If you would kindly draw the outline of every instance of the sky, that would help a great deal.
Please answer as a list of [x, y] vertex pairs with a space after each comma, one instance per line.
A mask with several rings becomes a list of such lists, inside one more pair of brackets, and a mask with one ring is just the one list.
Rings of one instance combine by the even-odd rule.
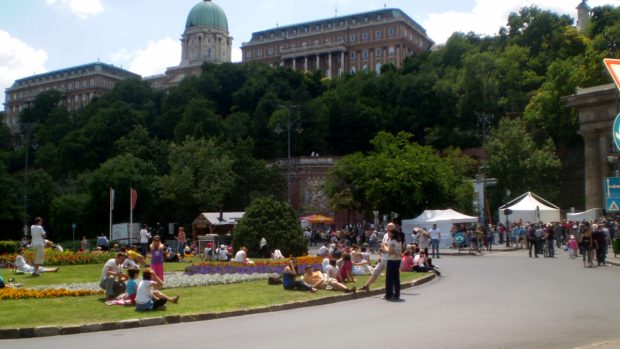
[[[17, 79], [64, 68], [98, 61], [119, 66], [144, 76], [162, 74], [167, 67], [179, 65], [181, 57], [180, 39], [189, 10], [201, 0], [0, 0], [0, 103], [4, 103], [4, 90]], [[576, 7], [582, 0], [316, 0], [213, 0], [227, 15], [230, 34], [233, 38], [233, 61], [241, 61], [241, 44], [250, 40], [252, 32], [297, 23], [375, 10], [385, 7], [401, 9], [426, 29], [428, 36], [438, 44], [444, 43], [453, 32], [472, 32], [485, 35], [495, 35], [506, 22], [509, 14], [523, 7], [532, 5], [576, 18]], [[591, 0], [587, 3], [592, 7], [608, 4], [620, 7], [620, 0]]]

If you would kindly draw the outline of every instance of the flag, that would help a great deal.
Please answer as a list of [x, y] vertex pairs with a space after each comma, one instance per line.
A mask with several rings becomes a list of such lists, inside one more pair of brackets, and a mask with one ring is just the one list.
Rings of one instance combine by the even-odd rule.
[[113, 210], [114, 208], [115, 194], [115, 190], [112, 188], [110, 188], [109, 196], [110, 204], [110, 210]]
[[131, 188], [130, 190], [130, 194], [131, 198], [130, 197], [131, 203], [131, 209], [132, 211], [135, 207], [137, 203], [138, 195], [137, 191], [135, 189]]

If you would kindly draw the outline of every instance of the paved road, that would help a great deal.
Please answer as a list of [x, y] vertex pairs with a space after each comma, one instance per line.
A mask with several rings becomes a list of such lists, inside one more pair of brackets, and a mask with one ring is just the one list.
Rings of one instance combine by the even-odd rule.
[[128, 348], [244, 348], [296, 349], [339, 348], [386, 348], [409, 347], [444, 348], [566, 348], [589, 347], [596, 343], [612, 341], [605, 348], [620, 346], [620, 303], [618, 299], [620, 288], [620, 267], [584, 268], [579, 260], [569, 260], [565, 255], [552, 259], [530, 259], [522, 252], [501, 252], [482, 256], [446, 256], [438, 261], [446, 276], [423, 286], [402, 291], [404, 302], [396, 303], [385, 302], [378, 297], [365, 298], [324, 306], [211, 321], [69, 336], [0, 341], [0, 348], [26, 349], [108, 348], [113, 345]]

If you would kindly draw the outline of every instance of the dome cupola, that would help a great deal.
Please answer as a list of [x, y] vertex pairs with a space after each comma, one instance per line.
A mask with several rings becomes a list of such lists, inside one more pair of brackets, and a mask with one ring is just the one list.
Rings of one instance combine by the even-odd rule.
[[185, 29], [193, 27], [208, 27], [228, 32], [228, 25], [227, 18], [223, 10], [211, 0], [203, 0], [191, 9], [187, 17]]

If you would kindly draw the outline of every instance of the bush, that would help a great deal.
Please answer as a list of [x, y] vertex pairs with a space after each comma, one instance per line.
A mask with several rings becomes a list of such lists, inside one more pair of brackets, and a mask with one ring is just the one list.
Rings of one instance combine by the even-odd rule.
[[0, 241], [0, 254], [9, 253], [16, 253], [19, 245], [17, 241]]
[[261, 237], [265, 238], [270, 249], [279, 248], [284, 255], [302, 256], [307, 254], [307, 244], [296, 215], [292, 208], [286, 203], [276, 200], [271, 197], [256, 198], [247, 208], [244, 216], [239, 222], [235, 228], [233, 236], [233, 246], [237, 249], [243, 246], [248, 247], [248, 256], [253, 257], [260, 256], [259, 249], [259, 244]]

